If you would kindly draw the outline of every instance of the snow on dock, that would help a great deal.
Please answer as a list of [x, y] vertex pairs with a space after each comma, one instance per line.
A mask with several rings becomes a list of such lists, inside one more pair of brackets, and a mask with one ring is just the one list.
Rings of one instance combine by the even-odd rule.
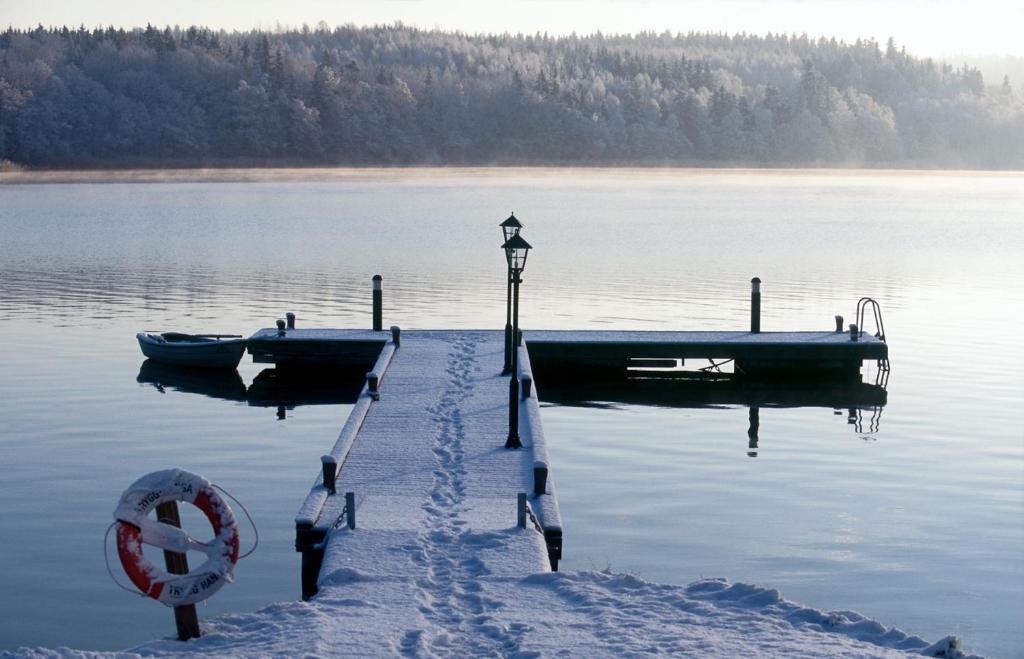
[[[304, 594], [308, 597], [337, 574], [391, 575], [429, 572], [423, 558], [442, 552], [450, 557], [444, 568], [470, 577], [478, 566], [477, 550], [502, 540], [505, 557], [501, 572], [518, 576], [551, 569], [548, 547], [538, 526], [561, 541], [561, 527], [543, 445], [535, 397], [521, 404], [523, 450], [504, 449], [508, 428], [508, 377], [500, 375], [503, 358], [502, 333], [482, 331], [421, 331], [402, 334], [399, 347], [390, 342], [381, 353], [373, 372], [379, 382], [376, 392], [366, 387], [326, 461], [336, 466], [334, 495], [321, 476], [297, 515], [297, 548], [304, 553]], [[518, 494], [526, 492], [538, 524], [516, 529]], [[538, 461], [544, 465], [542, 495], [535, 496], [534, 469]], [[354, 494], [356, 529], [348, 529], [347, 492]]]
[[734, 360], [738, 371], [753, 375], [776, 375], [810, 377], [856, 375], [865, 360], [887, 361], [889, 348], [883, 340], [869, 334], [828, 331], [772, 332], [720, 331], [684, 331], [528, 330], [523, 333], [534, 362], [546, 369], [602, 370], [620, 374], [635, 359], [701, 359]]

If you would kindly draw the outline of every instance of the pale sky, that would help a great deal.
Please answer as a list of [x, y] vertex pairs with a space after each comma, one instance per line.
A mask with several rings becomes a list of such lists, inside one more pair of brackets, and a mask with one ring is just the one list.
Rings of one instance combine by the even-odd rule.
[[437, 27], [472, 32], [534, 32], [563, 33], [659, 31], [790, 32], [832, 36], [850, 41], [871, 35], [883, 43], [890, 35], [916, 55], [987, 54], [1024, 56], [1024, 0], [496, 0], [0, 0], [0, 24], [26, 27], [43, 24], [143, 26], [148, 22], [161, 26], [198, 24], [231, 30], [261, 27], [315, 25], [320, 19], [331, 25], [392, 23], [396, 21], [427, 28]]

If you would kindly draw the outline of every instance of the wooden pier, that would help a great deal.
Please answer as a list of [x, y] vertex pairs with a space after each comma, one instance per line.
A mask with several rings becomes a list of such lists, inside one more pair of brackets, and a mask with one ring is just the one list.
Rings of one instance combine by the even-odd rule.
[[[679, 375], [689, 360], [709, 361], [713, 380], [724, 362], [734, 362], [732, 382], [719, 387], [689, 386], [694, 405], [706, 400], [750, 405], [749, 449], [756, 456], [760, 406], [812, 404], [851, 408], [851, 417], [861, 405], [884, 406], [885, 388], [859, 382], [863, 361], [878, 361], [880, 374], [888, 375], [888, 352], [878, 304], [866, 297], [857, 303], [857, 318], [862, 325], [866, 309], [872, 310], [879, 334], [871, 336], [853, 323], [846, 332], [838, 315], [834, 331], [761, 332], [759, 278], [752, 279], [750, 331], [576, 331], [530, 330], [506, 341], [515, 331], [465, 330], [384, 331], [382, 316], [382, 279], [373, 279], [373, 330], [297, 329], [293, 313], [272, 328], [259, 330], [247, 342], [255, 363], [272, 363], [285, 378], [316, 370], [321, 381], [339, 370], [365, 370], [365, 381], [331, 451], [321, 457], [321, 471], [296, 517], [296, 550], [302, 553], [302, 598], [313, 597], [325, 579], [385, 579], [397, 574], [425, 583], [435, 583], [437, 566], [462, 566], [475, 579], [494, 570], [472, 571], [473, 557], [457, 556], [461, 546], [472, 554], [501, 546], [508, 575], [557, 568], [562, 555], [563, 531], [540, 415], [533, 365], [543, 377], [601, 387], [602, 383]], [[257, 397], [285, 404], [274, 375], [265, 377], [268, 392]], [[637, 395], [636, 390], [605, 390], [609, 400]], [[514, 363], [521, 387], [510, 386], [507, 370]], [[784, 388], [758, 388], [765, 381], [789, 382]], [[675, 404], [688, 405], [685, 394]], [[442, 554], [442, 561], [424, 559]]]
[[[316, 595], [319, 580], [337, 572], [339, 566], [384, 573], [406, 564], [408, 551], [431, 525], [459, 525], [474, 533], [497, 532], [521, 524], [537, 533], [538, 542], [518, 541], [520, 550], [536, 554], [526, 564], [556, 570], [562, 555], [563, 529], [546, 448], [531, 361], [543, 364], [544, 371], [571, 378], [601, 374], [622, 378], [635, 366], [682, 365], [689, 358], [736, 360], [738, 373], [775, 376], [858, 376], [863, 360], [887, 360], [887, 345], [876, 337], [838, 332], [694, 332], [528, 331], [517, 350], [523, 395], [519, 411], [522, 450], [504, 449], [508, 428], [508, 377], [502, 375], [504, 333], [485, 330], [386, 331], [374, 330], [300, 329], [280, 327], [257, 331], [248, 341], [255, 362], [275, 363], [279, 369], [338, 367], [368, 369], [364, 384], [333, 448], [322, 459], [322, 470], [296, 517], [296, 550], [302, 553], [302, 590], [304, 599]], [[817, 405], [884, 405], [884, 390], [849, 383], [813, 399]], [[706, 390], [737, 403], [772, 404], [771, 396], [732, 387]], [[328, 575], [320, 573], [325, 561], [333, 566]]]
[[[408, 554], [433, 526], [462, 527], [466, 533], [486, 533], [514, 529], [525, 514], [527, 530], [537, 537], [518, 540], [519, 550], [533, 555], [519, 558], [535, 568], [556, 569], [561, 555], [562, 529], [534, 387], [520, 405], [520, 423], [524, 449], [506, 450], [508, 377], [502, 377], [503, 333], [491, 331], [421, 331], [392, 333], [374, 333], [379, 352], [352, 411], [331, 451], [322, 458], [322, 472], [296, 517], [296, 549], [302, 553], [303, 598], [314, 596], [324, 561], [364, 573], [408, 572]], [[291, 361], [306, 344], [321, 354], [362, 356], [368, 333], [342, 330], [290, 330], [280, 337], [271, 329], [254, 336], [257, 353], [265, 356], [281, 354]], [[521, 348], [521, 376], [532, 381], [528, 354]], [[338, 345], [325, 350], [325, 341]]]

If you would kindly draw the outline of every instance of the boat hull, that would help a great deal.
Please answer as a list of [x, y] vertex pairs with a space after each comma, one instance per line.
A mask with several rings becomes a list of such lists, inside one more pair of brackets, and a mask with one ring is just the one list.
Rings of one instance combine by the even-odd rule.
[[139, 333], [137, 337], [141, 351], [148, 358], [166, 364], [196, 368], [233, 369], [237, 367], [245, 351], [246, 343], [245, 339], [199, 341], [195, 342], [182, 341], [162, 342], [151, 335]]

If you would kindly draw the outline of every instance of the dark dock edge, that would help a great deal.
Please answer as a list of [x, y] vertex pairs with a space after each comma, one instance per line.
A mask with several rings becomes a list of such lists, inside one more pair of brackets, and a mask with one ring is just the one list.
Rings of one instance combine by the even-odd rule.
[[317, 584], [325, 550], [325, 542], [334, 520], [322, 520], [322, 512], [328, 497], [336, 495], [336, 481], [373, 403], [379, 400], [379, 385], [384, 378], [396, 350], [399, 346], [398, 331], [396, 326], [392, 331], [392, 339], [384, 343], [372, 369], [366, 376], [366, 381], [351, 412], [330, 452], [321, 458], [322, 469], [295, 518], [296, 535], [295, 544], [296, 551], [302, 553], [301, 579], [302, 599], [307, 600], [317, 593]]
[[563, 526], [543, 428], [540, 415], [539, 398], [526, 343], [518, 345], [518, 373], [521, 384], [520, 426], [525, 442], [525, 447], [533, 452], [533, 490], [528, 494], [527, 501], [534, 513], [545, 540], [550, 565], [553, 571], [558, 571], [558, 564], [562, 557], [563, 545]]

